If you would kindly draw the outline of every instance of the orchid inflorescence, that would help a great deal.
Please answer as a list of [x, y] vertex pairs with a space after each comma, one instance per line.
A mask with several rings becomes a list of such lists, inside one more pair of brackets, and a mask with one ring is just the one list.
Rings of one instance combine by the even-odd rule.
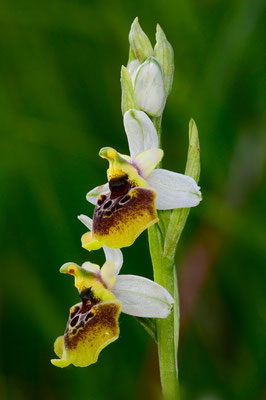
[[[124, 126], [127, 137], [130, 155], [121, 154], [111, 147], [103, 147], [98, 154], [108, 161], [107, 182], [87, 192], [87, 200], [95, 206], [92, 219], [85, 215], [78, 217], [88, 230], [81, 237], [82, 247], [90, 251], [103, 248], [106, 260], [102, 268], [87, 261], [81, 266], [71, 262], [62, 266], [59, 272], [73, 275], [81, 301], [70, 308], [70, 312], [65, 333], [55, 341], [55, 352], [59, 358], [51, 361], [60, 368], [71, 364], [84, 367], [96, 362], [102, 349], [119, 337], [118, 319], [121, 312], [141, 318], [167, 319], [174, 311], [177, 316], [177, 300], [172, 290], [144, 277], [132, 275], [119, 275], [123, 262], [121, 248], [131, 246], [139, 235], [146, 229], [160, 224], [161, 220], [165, 223], [165, 232], [158, 228], [158, 235], [165, 251], [167, 233], [171, 232], [174, 221], [182, 222], [175, 212], [179, 209], [188, 209], [198, 205], [201, 199], [200, 189], [193, 177], [163, 169], [160, 166], [164, 153], [160, 147], [161, 123], [163, 110], [172, 85], [174, 67], [173, 50], [158, 24], [156, 35], [156, 44], [153, 50], [148, 38], [142, 30], [136, 17], [132, 25], [129, 36], [130, 48], [128, 66], [121, 69], [122, 109]], [[190, 152], [188, 158], [190, 176], [199, 177], [198, 147], [195, 154]], [[197, 140], [197, 131], [194, 121], [190, 126], [190, 148]], [[150, 238], [151, 255], [156, 279], [156, 263]], [[171, 218], [166, 221], [161, 210], [171, 210]], [[160, 257], [161, 262], [165, 254], [162, 249]]]

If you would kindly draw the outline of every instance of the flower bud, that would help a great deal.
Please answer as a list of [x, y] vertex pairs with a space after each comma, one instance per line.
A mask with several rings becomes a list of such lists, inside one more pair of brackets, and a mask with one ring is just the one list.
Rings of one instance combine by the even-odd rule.
[[165, 105], [166, 99], [166, 94], [164, 84], [163, 76], [163, 72], [160, 63], [153, 57], [149, 57], [138, 69], [136, 75], [134, 85], [136, 102], [138, 106], [138, 108], [144, 111], [148, 114], [152, 116], [160, 116], [162, 113]]
[[163, 71], [166, 93], [168, 96], [171, 91], [174, 71], [174, 54], [173, 49], [166, 37], [162, 29], [159, 24], [157, 24], [156, 33], [156, 44], [154, 50], [154, 55], [161, 65]]
[[[141, 63], [143, 62], [149, 57], [153, 55], [153, 49], [151, 45], [150, 41], [146, 34], [143, 31], [140, 26], [138, 21], [138, 17], [136, 17], [131, 26], [131, 27], [129, 35], [129, 39], [130, 45], [136, 57]], [[132, 53], [130, 59], [131, 62], [132, 58]]]
[[[132, 77], [131, 77], [130, 73], [126, 67], [122, 66], [121, 71], [121, 83], [122, 97], [121, 106], [123, 116], [124, 114], [127, 110], [128, 110], [132, 108], [137, 108], [132, 81]], [[138, 62], [137, 60], [134, 61]]]

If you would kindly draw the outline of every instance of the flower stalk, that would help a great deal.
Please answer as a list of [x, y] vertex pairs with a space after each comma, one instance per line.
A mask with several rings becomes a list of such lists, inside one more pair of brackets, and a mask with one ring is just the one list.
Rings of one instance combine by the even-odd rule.
[[158, 225], [155, 225], [150, 228], [148, 233], [149, 237], [149, 244], [154, 274], [154, 278], [155, 282], [159, 283], [168, 290], [170, 294], [174, 297], [175, 303], [171, 314], [165, 319], [156, 319], [156, 332], [158, 347], [160, 373], [162, 389], [165, 400], [170, 400], [179, 399], [179, 388], [177, 362], [177, 350], [179, 327], [179, 308], [177, 282], [174, 278], [175, 272], [175, 263], [163, 255], [163, 243], [164, 241]]
[[[166, 288], [173, 297], [175, 301], [173, 312], [165, 319], [156, 319], [156, 334], [158, 346], [160, 373], [163, 395], [166, 400], [174, 400], [180, 398], [179, 390], [178, 369], [177, 355], [178, 351], [179, 327], [179, 301], [175, 259], [176, 249], [181, 235], [186, 223], [190, 208], [173, 209], [170, 213], [166, 211], [160, 211], [160, 219], [163, 223], [164, 229], [161, 228], [163, 224], [157, 224], [150, 227], [148, 231], [150, 252], [153, 266], [154, 276], [154, 281]], [[198, 134], [197, 128], [195, 123], [192, 119], [189, 124], [189, 146], [185, 174], [191, 176], [198, 183], [200, 172], [200, 154]], [[161, 132], [161, 126], [159, 126], [159, 132]]]

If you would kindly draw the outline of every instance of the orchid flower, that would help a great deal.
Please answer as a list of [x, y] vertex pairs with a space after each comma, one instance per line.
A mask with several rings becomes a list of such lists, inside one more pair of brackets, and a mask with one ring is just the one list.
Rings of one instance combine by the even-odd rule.
[[74, 263], [66, 263], [60, 268], [60, 272], [73, 275], [75, 280], [75, 287], [77, 288], [82, 301], [71, 307], [69, 317], [64, 335], [57, 338], [54, 347], [55, 352], [59, 358], [51, 360], [52, 364], [62, 368], [72, 364], [76, 366], [84, 367], [96, 362], [102, 349], [119, 337], [119, 331], [118, 318], [121, 311], [127, 314], [140, 317], [165, 318], [170, 314], [174, 300], [167, 290], [158, 284], [143, 277], [132, 275], [118, 275], [123, 263], [122, 252], [118, 249], [109, 249], [104, 247], [106, 261], [101, 269], [98, 265], [86, 262], [80, 266]]
[[129, 146], [130, 156], [120, 154], [114, 149], [107, 147], [101, 149], [99, 155], [109, 161], [109, 168], [107, 172], [108, 182], [91, 190], [87, 195], [87, 200], [96, 206], [93, 217], [92, 231], [82, 235], [82, 246], [88, 250], [95, 250], [100, 248], [103, 244], [111, 248], [120, 248], [130, 246], [145, 229], [158, 221], [156, 209], [165, 210], [197, 206], [201, 199], [200, 189], [193, 178], [186, 175], [162, 169], [155, 169], [163, 156], [163, 151], [159, 148], [157, 132], [150, 118], [142, 111], [131, 109], [124, 114], [124, 124]]

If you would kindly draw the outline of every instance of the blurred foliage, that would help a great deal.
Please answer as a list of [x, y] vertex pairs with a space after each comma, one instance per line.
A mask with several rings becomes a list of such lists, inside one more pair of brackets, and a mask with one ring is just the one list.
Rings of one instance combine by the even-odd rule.
[[[153, 39], [157, 21], [162, 26], [175, 51], [176, 70], [173, 89], [166, 108], [163, 126], [163, 139], [166, 167], [180, 172], [184, 170], [188, 138], [188, 123], [191, 116], [195, 119], [200, 133], [202, 157], [201, 184], [204, 200], [198, 208], [192, 211], [178, 250], [177, 260], [181, 298], [182, 325], [179, 360], [180, 377], [184, 399], [239, 399], [246, 400], [261, 399], [265, 396], [263, 374], [263, 321], [266, 307], [263, 286], [265, 279], [265, 252], [263, 215], [265, 200], [263, 188], [263, 58], [263, 0], [235, 0], [123, 1], [55, 0], [51, 2], [26, 0], [0, 0], [0, 117], [1, 121], [0, 152], [1, 161], [0, 174], [1, 295], [0, 300], [1, 324], [0, 395], [2, 399], [22, 400], [39, 399], [160, 399], [156, 348], [141, 326], [127, 315], [120, 317], [121, 338], [102, 352], [97, 364], [85, 369], [71, 367], [61, 370], [52, 366], [48, 360], [53, 357], [53, 341], [64, 331], [69, 307], [79, 300], [71, 278], [59, 274], [58, 269], [66, 261], [82, 262], [88, 259], [101, 263], [104, 258], [100, 251], [90, 255], [80, 247], [80, 236], [85, 230], [76, 217], [79, 213], [92, 214], [92, 206], [85, 201], [85, 194], [89, 189], [105, 181], [106, 163], [96, 155], [101, 147], [110, 145], [125, 153], [127, 149], [120, 108], [120, 67], [127, 62], [129, 28], [136, 14], [147, 34]], [[145, 232], [134, 246], [124, 251], [124, 272], [152, 276]]]

